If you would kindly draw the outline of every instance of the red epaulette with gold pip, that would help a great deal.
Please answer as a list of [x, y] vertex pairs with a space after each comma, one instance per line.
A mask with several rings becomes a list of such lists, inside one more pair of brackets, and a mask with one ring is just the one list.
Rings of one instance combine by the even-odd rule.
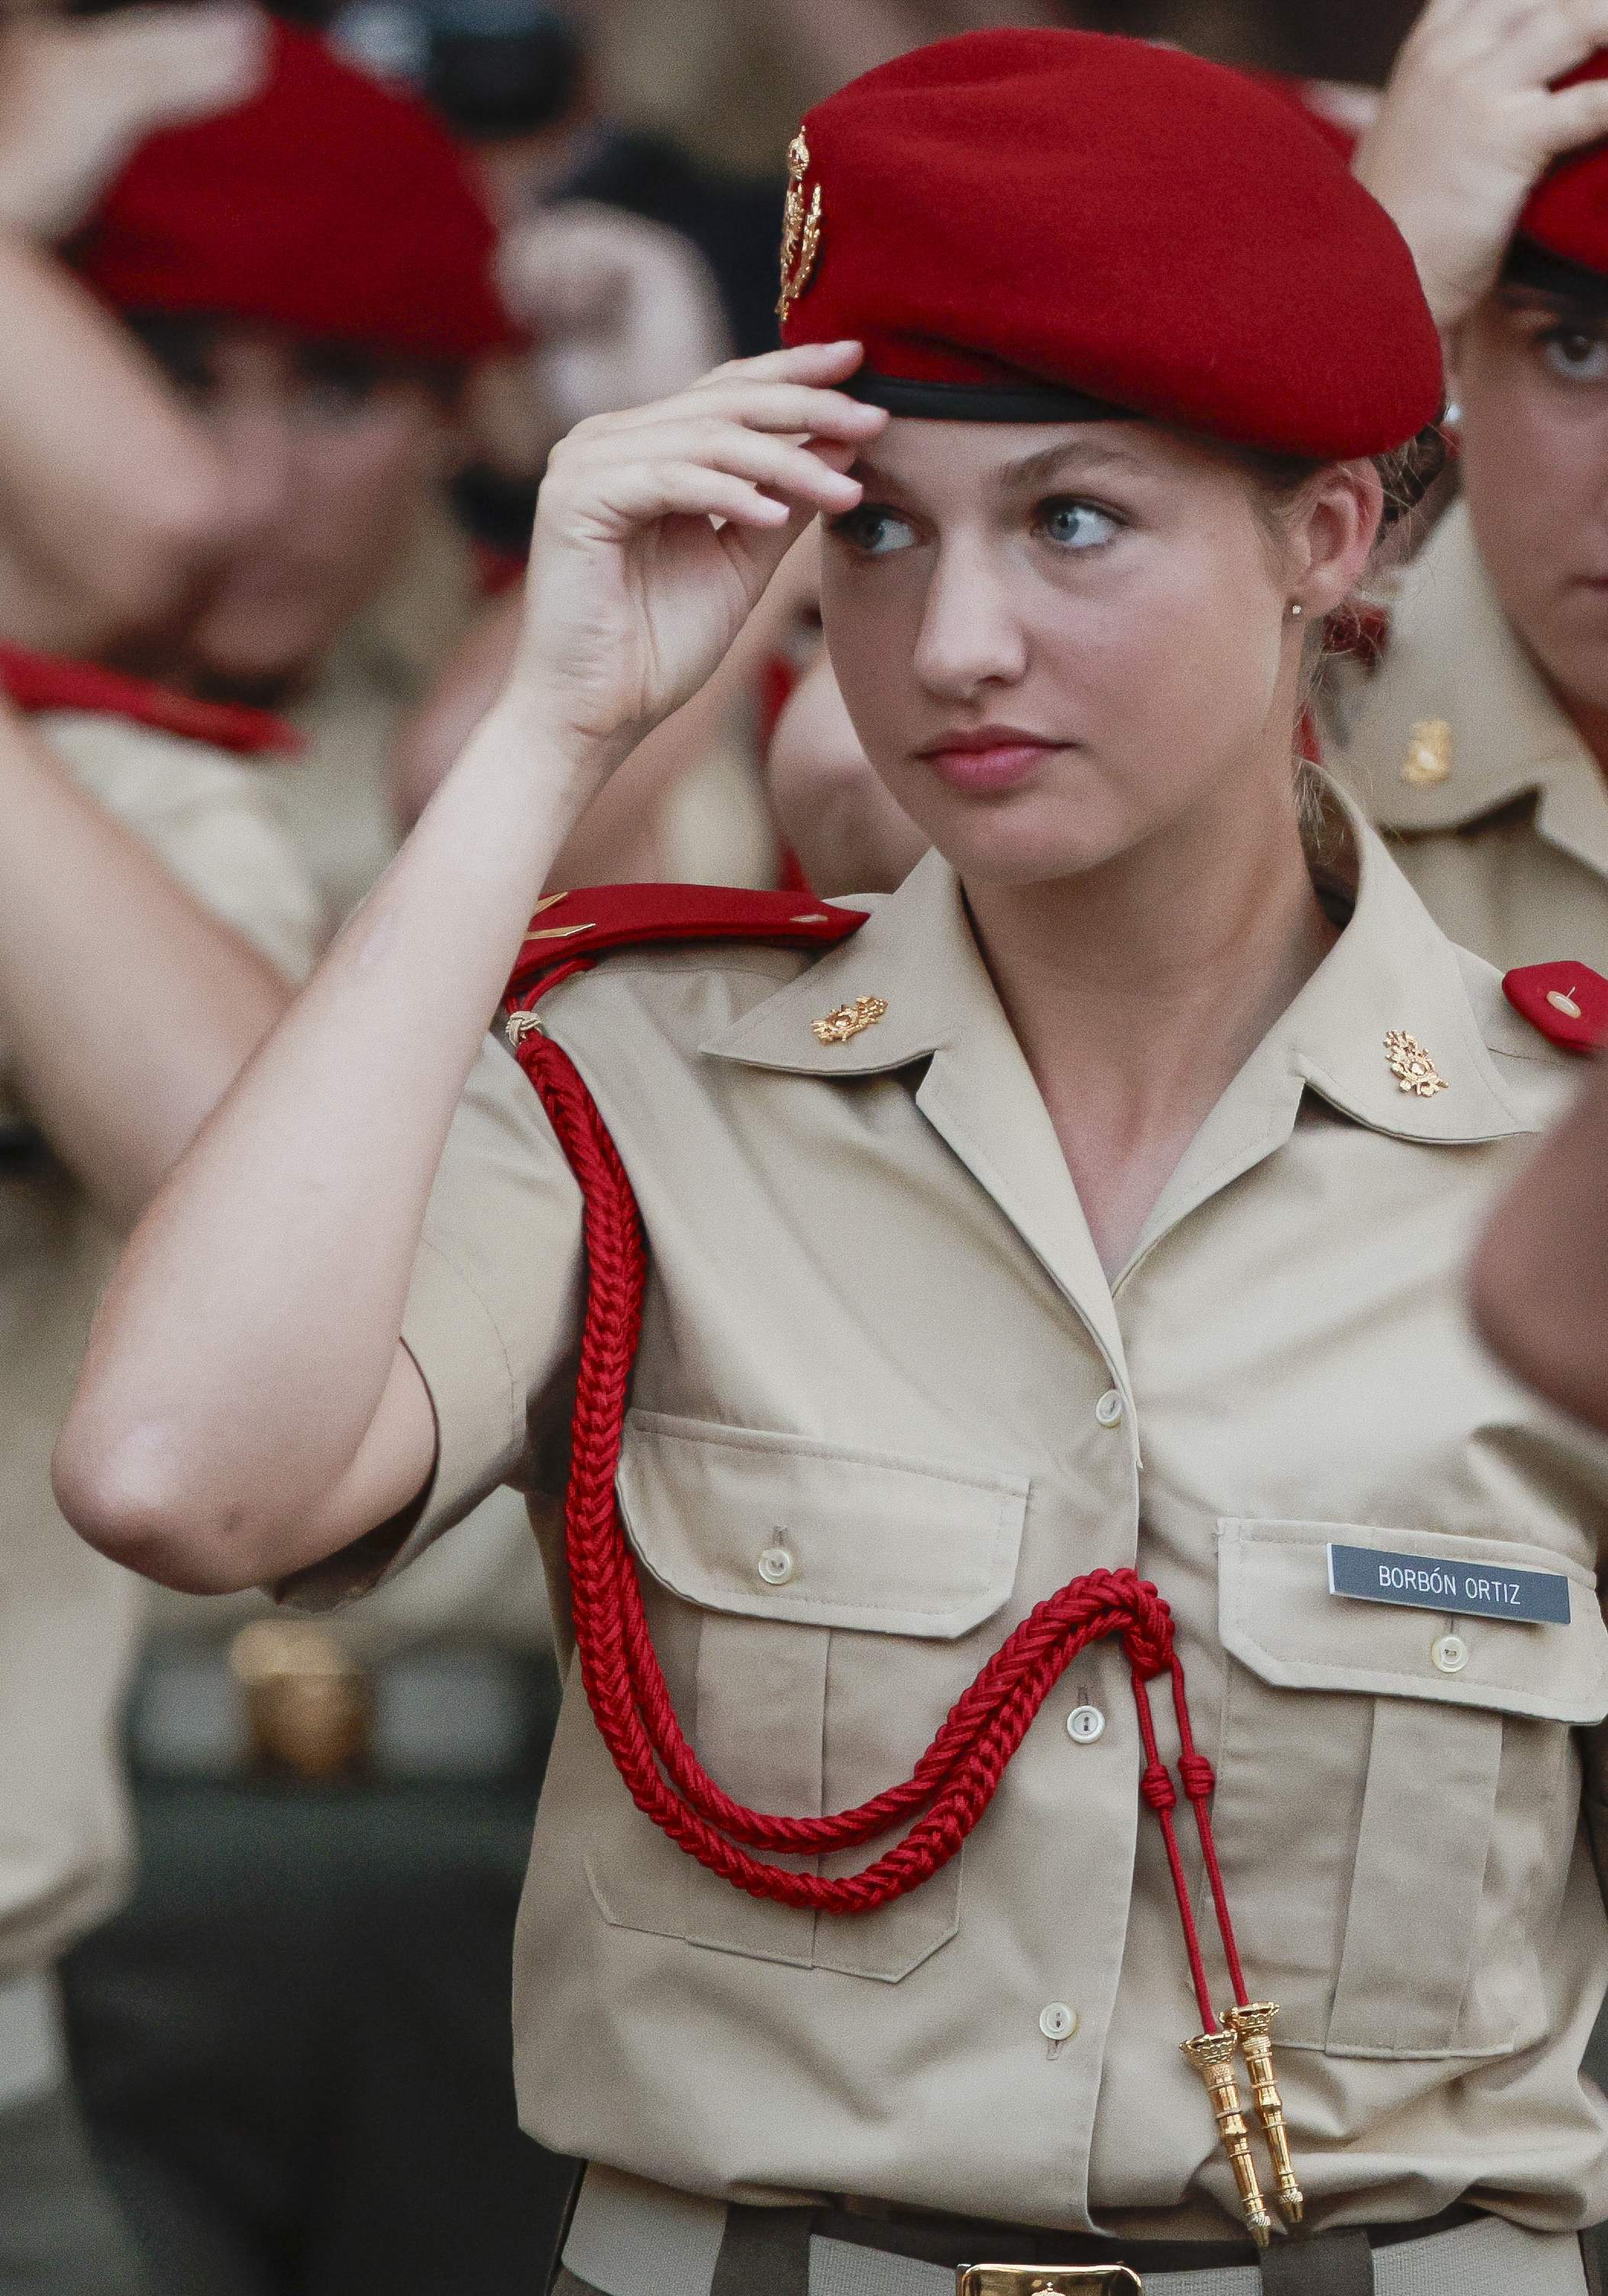
[[304, 746], [302, 734], [270, 712], [245, 705], [205, 701], [97, 664], [0, 643], [0, 691], [23, 712], [76, 711], [120, 718], [241, 755], [293, 754]]
[[1608, 1042], [1608, 979], [1583, 964], [1554, 962], [1512, 970], [1504, 977], [1504, 991], [1510, 1005], [1552, 1043], [1581, 1054], [1593, 1053]]
[[654, 883], [589, 888], [551, 895], [538, 905], [510, 980], [507, 998], [522, 997], [556, 966], [569, 967], [621, 947], [655, 943], [745, 940], [796, 947], [829, 947], [846, 939], [866, 922], [867, 912], [823, 903], [796, 890], [772, 891], [682, 883]]

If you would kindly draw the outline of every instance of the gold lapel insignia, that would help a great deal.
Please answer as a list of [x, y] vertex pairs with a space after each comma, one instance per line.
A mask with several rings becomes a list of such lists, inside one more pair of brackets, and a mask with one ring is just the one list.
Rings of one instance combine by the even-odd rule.
[[1427, 1100], [1448, 1087], [1447, 1080], [1440, 1076], [1429, 1054], [1410, 1033], [1393, 1029], [1386, 1033], [1384, 1043], [1388, 1064], [1402, 1092]]
[[784, 324], [792, 306], [807, 289], [818, 259], [823, 217], [823, 196], [818, 184], [806, 206], [805, 184], [811, 161], [805, 133], [801, 128], [788, 150], [789, 185], [784, 207], [783, 234], [781, 256], [781, 291], [776, 308], [776, 318]]
[[832, 1013], [812, 1023], [812, 1032], [824, 1046], [846, 1043], [879, 1021], [889, 1010], [887, 1001], [874, 996], [863, 996], [835, 1009]]
[[1411, 729], [1407, 755], [1401, 769], [1401, 779], [1410, 786], [1423, 788], [1437, 786], [1447, 781], [1453, 772], [1453, 739], [1451, 727], [1446, 720], [1438, 718], [1416, 722]]

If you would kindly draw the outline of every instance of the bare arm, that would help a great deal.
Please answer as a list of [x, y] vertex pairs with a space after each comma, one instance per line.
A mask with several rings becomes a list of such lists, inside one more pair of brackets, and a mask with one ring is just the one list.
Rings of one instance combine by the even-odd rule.
[[0, 329], [7, 348], [0, 365], [0, 632], [18, 642], [54, 650], [84, 651], [159, 621], [222, 535], [224, 476], [202, 425], [188, 414], [140, 346], [48, 255], [0, 234]]
[[1608, 1064], [1599, 1067], [1578, 1108], [1548, 1139], [1499, 1207], [1476, 1256], [1473, 1300], [1485, 1337], [1510, 1367], [1554, 1402], [1608, 1434]]
[[251, 6], [217, 0], [204, 6], [143, 6], [83, 21], [38, 14], [14, 17], [0, 29], [0, 332], [7, 348], [0, 367], [0, 631], [25, 644], [81, 651], [161, 619], [220, 535], [225, 512], [222, 473], [209, 440], [127, 331], [78, 286], [48, 250], [81, 222], [129, 153], [152, 130], [237, 103], [258, 84], [267, 56], [267, 20]]
[[289, 1004], [291, 990], [270, 965], [180, 885], [145, 844], [78, 788], [48, 748], [9, 709], [0, 709], [0, 1045], [12, 1077], [54, 1149], [115, 1222], [131, 1224], [251, 1051]]
[[860, 490], [837, 470], [884, 418], [828, 388], [852, 371], [858, 347], [819, 347], [726, 368], [677, 400], [582, 425], [557, 452], [540, 503], [521, 656], [506, 693], [481, 724], [399, 855], [282, 1025], [249, 1067], [145, 1218], [108, 1293], [57, 1456], [58, 1488], [69, 1517], [101, 1548], [168, 1583], [216, 1590], [275, 1578], [326, 1556], [407, 1509], [431, 1473], [435, 1436], [428, 1394], [398, 1336], [428, 1198], [454, 1111], [543, 883], [568, 831], [619, 758], [711, 673], [807, 517], [857, 502]]

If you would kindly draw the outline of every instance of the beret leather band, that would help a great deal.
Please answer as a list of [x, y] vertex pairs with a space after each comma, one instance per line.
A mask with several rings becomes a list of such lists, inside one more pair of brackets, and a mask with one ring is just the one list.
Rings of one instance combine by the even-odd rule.
[[1551, 251], [1522, 232], [1511, 242], [1503, 264], [1502, 283], [1522, 288], [1529, 288], [1571, 304], [1594, 308], [1608, 304], [1608, 237], [1604, 241], [1603, 266], [1599, 269], [1581, 261]]
[[1016, 423], [1067, 422], [1137, 419], [1132, 411], [1070, 388], [1046, 387], [1025, 379], [1021, 384], [950, 382], [900, 378], [863, 370], [841, 387], [849, 395], [898, 416], [929, 419]]

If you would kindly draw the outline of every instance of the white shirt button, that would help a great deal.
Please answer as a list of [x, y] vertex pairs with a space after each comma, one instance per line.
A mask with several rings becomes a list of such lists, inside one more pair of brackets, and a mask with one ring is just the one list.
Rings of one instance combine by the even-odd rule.
[[768, 1547], [761, 1553], [758, 1563], [759, 1575], [767, 1585], [781, 1586], [790, 1582], [795, 1574], [796, 1565], [793, 1555], [786, 1547], [778, 1545]]
[[1124, 1407], [1121, 1396], [1115, 1389], [1106, 1390], [1096, 1404], [1095, 1414], [1099, 1424], [1107, 1428], [1115, 1427], [1120, 1423], [1124, 1414]]
[[1431, 1654], [1435, 1667], [1445, 1674], [1461, 1673], [1469, 1661], [1470, 1652], [1464, 1641], [1456, 1634], [1448, 1634], [1437, 1639], [1432, 1648]]
[[1090, 1704], [1079, 1704], [1068, 1715], [1066, 1726], [1069, 1736], [1077, 1743], [1086, 1745], [1094, 1743], [1103, 1736], [1106, 1726], [1106, 1719], [1101, 1710]]
[[1065, 2004], [1053, 2003], [1043, 2009], [1038, 2019], [1039, 2029], [1045, 2037], [1051, 2041], [1062, 2041], [1070, 2038], [1077, 2031], [1079, 2021], [1076, 2012]]

